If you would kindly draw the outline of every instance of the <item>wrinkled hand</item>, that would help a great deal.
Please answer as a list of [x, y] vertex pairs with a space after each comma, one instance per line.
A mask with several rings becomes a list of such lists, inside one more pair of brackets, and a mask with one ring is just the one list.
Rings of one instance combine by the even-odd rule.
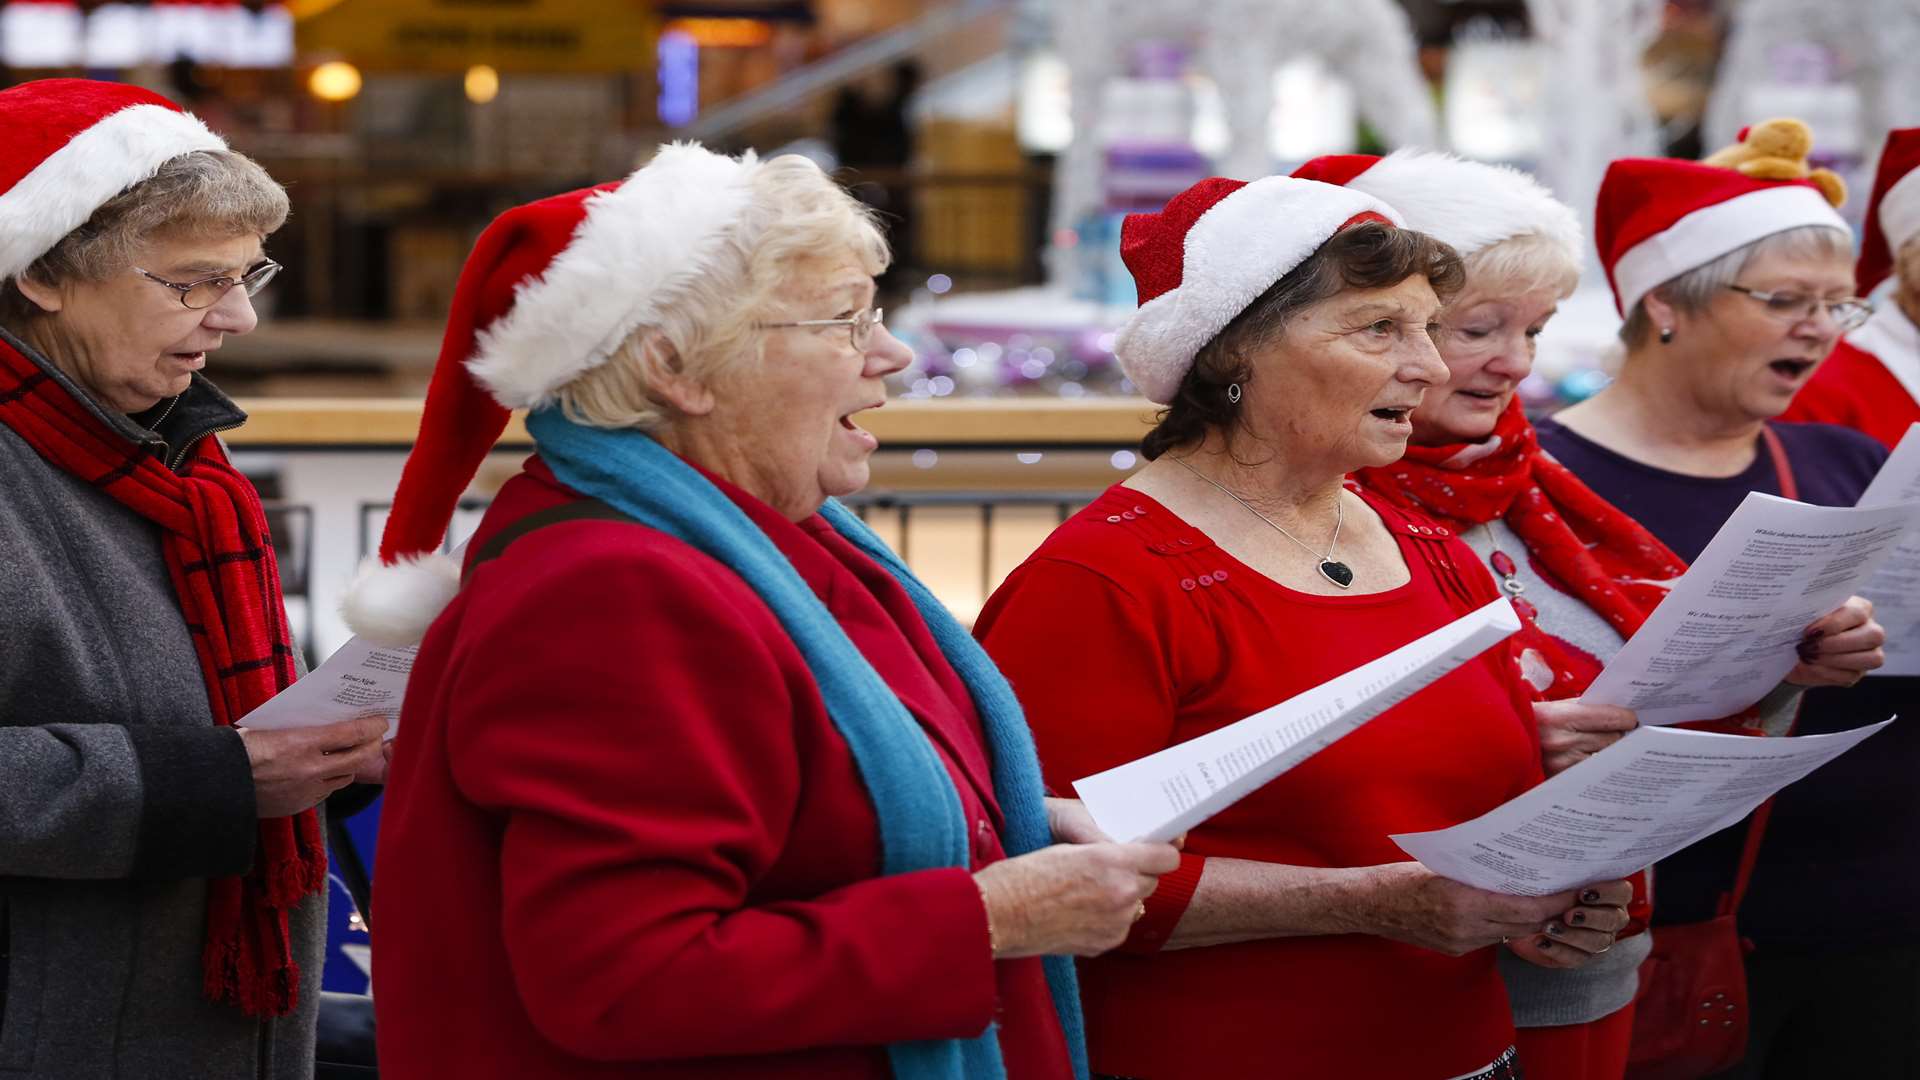
[[393, 741], [387, 738], [382, 744], [380, 755], [355, 773], [352, 781], [357, 784], [385, 785], [390, 768], [393, 752]]
[[1562, 913], [1538, 932], [1522, 937], [1516, 936], [1508, 944], [1508, 948], [1523, 959], [1542, 967], [1573, 968], [1581, 966], [1612, 947], [1617, 934], [1626, 926], [1629, 918], [1627, 906], [1632, 896], [1631, 882], [1613, 881], [1588, 886], [1579, 892], [1577, 905]]
[[1111, 838], [1097, 825], [1081, 800], [1051, 797], [1044, 799], [1052, 838], [1058, 843], [1081, 844], [1111, 842]]
[[249, 755], [256, 792], [257, 815], [261, 818], [285, 817], [309, 809], [337, 790], [355, 781], [357, 775], [377, 772], [384, 778], [384, 737], [388, 723], [384, 717], [375, 716], [343, 721], [319, 727], [271, 731], [236, 727]]
[[1852, 596], [1837, 608], [1808, 626], [1798, 646], [1800, 662], [1786, 677], [1786, 682], [1805, 687], [1851, 686], [1860, 681], [1866, 673], [1884, 665], [1883, 645], [1886, 639], [1884, 628], [1873, 619], [1873, 603], [1864, 597]]
[[1368, 882], [1362, 891], [1357, 916], [1366, 932], [1451, 955], [1458, 956], [1515, 938], [1544, 934], [1546, 926], [1564, 913], [1569, 915], [1576, 898], [1572, 891], [1541, 897], [1510, 896], [1481, 890], [1438, 876], [1416, 861], [1368, 868]]
[[1124, 941], [1159, 876], [1179, 866], [1179, 852], [1169, 844], [1100, 842], [1055, 845], [989, 865], [973, 876], [983, 895], [999, 959], [1041, 955], [1097, 956]]
[[1585, 704], [1576, 700], [1535, 702], [1534, 713], [1542, 751], [1542, 761], [1546, 775], [1552, 776], [1611, 745], [1637, 726], [1637, 715], [1631, 710], [1614, 706]]

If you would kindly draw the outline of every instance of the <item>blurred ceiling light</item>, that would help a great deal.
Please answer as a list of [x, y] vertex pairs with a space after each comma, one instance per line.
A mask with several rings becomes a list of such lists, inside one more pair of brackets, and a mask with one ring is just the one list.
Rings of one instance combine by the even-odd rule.
[[764, 20], [747, 18], [680, 18], [669, 21], [664, 30], [684, 33], [701, 47], [753, 47], [765, 45], [772, 39], [772, 26]]
[[315, 97], [328, 102], [344, 102], [356, 96], [362, 88], [363, 80], [360, 71], [353, 65], [344, 61], [329, 61], [316, 67], [311, 73], [308, 80], [308, 88]]
[[465, 74], [464, 83], [465, 94], [472, 103], [484, 105], [492, 101], [497, 97], [500, 87], [500, 78], [497, 70], [488, 65], [483, 64], [470, 67]]

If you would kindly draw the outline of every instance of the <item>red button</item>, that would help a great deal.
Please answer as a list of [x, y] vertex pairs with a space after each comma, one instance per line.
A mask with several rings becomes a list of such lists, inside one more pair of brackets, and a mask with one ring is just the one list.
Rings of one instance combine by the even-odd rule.
[[1192, 578], [1183, 578], [1180, 583], [1183, 589], [1189, 591], [1193, 590], [1196, 586], [1196, 581]]

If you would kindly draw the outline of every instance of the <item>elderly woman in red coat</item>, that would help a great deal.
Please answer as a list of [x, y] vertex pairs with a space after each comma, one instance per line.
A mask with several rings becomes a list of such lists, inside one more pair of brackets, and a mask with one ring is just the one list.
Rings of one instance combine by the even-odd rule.
[[[922, 584], [833, 498], [861, 488], [876, 441], [856, 417], [885, 403], [883, 379], [911, 359], [871, 303], [887, 248], [869, 217], [809, 161], [736, 159], [674, 145], [623, 182], [511, 209], [481, 237], [461, 280], [440, 365], [376, 567], [354, 589], [348, 617], [361, 632], [400, 642], [425, 632], [402, 714], [378, 851], [375, 965], [382, 1075], [393, 1077], [1065, 1078], [1084, 1074], [1071, 955], [1093, 955], [1120, 942], [1176, 850], [1105, 840], [1074, 802], [1044, 798], [1030, 737], [1004, 679]], [[526, 407], [537, 453], [501, 491], [458, 566], [432, 555], [459, 494], [507, 420], [507, 406]]]
[[[1129, 217], [1121, 245], [1143, 301], [1115, 348], [1134, 383], [1168, 409], [1142, 446], [1151, 463], [1063, 525], [988, 600], [976, 630], [1022, 696], [1054, 787], [1220, 728], [1359, 666], [1496, 600], [1498, 588], [1457, 534], [1342, 480], [1353, 469], [1393, 462], [1405, 452], [1413, 409], [1448, 376], [1429, 329], [1462, 278], [1459, 257], [1443, 243], [1400, 225], [1399, 211], [1354, 189], [1275, 176], [1250, 183], [1204, 180], [1155, 214]], [[1502, 948], [1543, 967], [1575, 967], [1608, 950], [1626, 922], [1627, 883], [1607, 882], [1550, 897], [1504, 897], [1445, 880], [1405, 857], [1389, 837], [1474, 819], [1542, 779], [1539, 742], [1512, 652], [1498, 647], [1455, 670], [1195, 829], [1178, 869], [1164, 877], [1124, 949], [1083, 964], [1090, 1052], [1096, 1073], [1159, 1080], [1313, 1076], [1497, 1080], [1518, 1075], [1512, 1016], [1495, 960]]]

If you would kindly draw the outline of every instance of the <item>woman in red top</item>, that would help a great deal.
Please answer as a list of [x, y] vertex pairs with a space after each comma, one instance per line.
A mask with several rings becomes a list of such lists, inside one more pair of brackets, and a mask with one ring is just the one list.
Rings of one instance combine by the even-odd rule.
[[[1447, 377], [1427, 330], [1461, 270], [1446, 246], [1398, 227], [1385, 203], [1333, 185], [1278, 177], [1252, 183], [1206, 180], [1155, 214], [1128, 218], [1122, 245], [1143, 301], [1116, 349], [1136, 386], [1171, 408], [1143, 446], [1152, 463], [1063, 526], [990, 599], [975, 629], [1023, 699], [1053, 788], [1238, 720], [1385, 653], [1496, 598], [1497, 588], [1451, 531], [1342, 485], [1344, 473], [1400, 457], [1422, 392]], [[1502, 897], [1450, 882], [1405, 859], [1389, 835], [1455, 825], [1498, 806], [1540, 780], [1539, 749], [1509, 651], [1500, 647], [1455, 671], [1193, 831], [1179, 869], [1165, 876], [1124, 948], [1081, 968], [1094, 1072], [1155, 1080], [1326, 1075], [1444, 1080], [1514, 1075], [1513, 1026], [1492, 951], [1503, 942], [1538, 964], [1572, 966], [1608, 948], [1626, 922], [1624, 882], [1541, 898]]]
[[[863, 487], [875, 441], [852, 418], [885, 402], [884, 379], [911, 359], [871, 305], [887, 249], [870, 217], [810, 161], [731, 159], [688, 145], [668, 147], [625, 182], [511, 209], [483, 234], [463, 274], [439, 367], [382, 547], [392, 565], [369, 572], [349, 599], [355, 629], [404, 642], [430, 623], [410, 679], [381, 829], [374, 928], [381, 1073], [395, 1080], [609, 1077], [692, 1080], [1067, 1080], [1085, 1075], [1070, 955], [1097, 953], [1123, 940], [1157, 874], [1178, 865], [1172, 845], [1105, 843], [1075, 802], [1048, 799], [1013, 695], [966, 632], [834, 497]], [[433, 551], [462, 489], [507, 421], [507, 405], [523, 405], [539, 455], [503, 488], [450, 580], [435, 581]]]

